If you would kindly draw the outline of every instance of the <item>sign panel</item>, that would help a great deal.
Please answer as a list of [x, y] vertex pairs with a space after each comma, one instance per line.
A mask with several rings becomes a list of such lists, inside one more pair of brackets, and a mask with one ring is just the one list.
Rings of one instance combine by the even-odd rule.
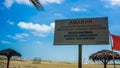
[[109, 44], [109, 38], [108, 23], [108, 18], [106, 17], [102, 18], [88, 18], [74, 19], [58, 20], [55, 21], [55, 29], [54, 40], [54, 44], [57, 45], [76, 45], [80, 44], [87, 45], [104, 44]]

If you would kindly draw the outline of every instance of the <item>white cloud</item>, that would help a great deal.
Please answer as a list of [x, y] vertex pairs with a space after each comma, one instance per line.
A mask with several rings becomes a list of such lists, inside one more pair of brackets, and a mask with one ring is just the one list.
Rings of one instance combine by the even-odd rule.
[[19, 27], [27, 30], [30, 30], [32, 35], [41, 37], [45, 37], [48, 33], [55, 31], [54, 30], [55, 23], [51, 23], [50, 25], [42, 24], [35, 24], [31, 22], [27, 23], [25, 22], [19, 22], [18, 25]]
[[[9, 8], [15, 3], [19, 4], [32, 5], [29, 0], [5, 0], [5, 2], [3, 4], [8, 8]], [[41, 0], [39, 1], [43, 4], [54, 3], [60, 4], [64, 1], [62, 0]]]
[[64, 15], [63, 15], [59, 13], [54, 13], [54, 16], [58, 18], [65, 18]]
[[15, 0], [16, 3], [21, 4], [31, 5], [30, 1], [28, 0]]
[[41, 3], [45, 4], [50, 3], [55, 3], [60, 4], [64, 1], [62, 0], [40, 0]]
[[74, 9], [72, 6], [71, 11], [77, 12], [82, 11], [87, 11], [87, 9], [83, 8], [74, 7]]
[[111, 5], [116, 5], [120, 6], [120, 0], [109, 0]]
[[54, 31], [55, 25], [55, 23], [51, 23], [50, 25], [51, 27], [51, 31]]
[[7, 8], [11, 7], [14, 2], [13, 0], [5, 0], [5, 2], [3, 3]]
[[29, 34], [23, 33], [19, 34], [15, 34], [15, 36], [8, 35], [7, 37], [17, 40], [20, 40], [21, 38], [21, 40], [29, 36]]
[[18, 26], [24, 29], [31, 30], [39, 32], [48, 32], [53, 31], [54, 25], [54, 23], [49, 24], [51, 25], [39, 24], [35, 24], [31, 22], [29, 23], [24, 22], [20, 22], [19, 21]]
[[30, 0], [5, 0], [5, 2], [3, 4], [8, 8], [10, 8], [14, 3], [23, 4], [30, 5], [32, 4], [28, 1]]
[[120, 0], [100, 0], [106, 3], [105, 7], [109, 7], [116, 6], [120, 6]]
[[32, 31], [31, 34], [35, 36], [42, 37], [46, 37], [47, 35], [47, 33], [38, 32]]
[[14, 25], [14, 22], [9, 20], [6, 22], [11, 25]]
[[11, 42], [5, 40], [1, 40], [1, 43], [4, 44], [11, 44]]
[[34, 41], [35, 44], [39, 45], [43, 44], [39, 41]]

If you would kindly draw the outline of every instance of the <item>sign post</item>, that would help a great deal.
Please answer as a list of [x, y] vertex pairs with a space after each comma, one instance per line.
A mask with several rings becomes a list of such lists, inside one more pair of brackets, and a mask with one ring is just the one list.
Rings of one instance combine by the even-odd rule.
[[78, 46], [78, 68], [82, 68], [82, 45], [80, 43]]
[[55, 21], [55, 28], [54, 41], [54, 45], [78, 45], [78, 68], [82, 68], [82, 45], [94, 45], [105, 44], [109, 44], [109, 37], [108, 22], [108, 18], [106, 17], [102, 17], [104, 18], [88, 18], [74, 19], [58, 20]]

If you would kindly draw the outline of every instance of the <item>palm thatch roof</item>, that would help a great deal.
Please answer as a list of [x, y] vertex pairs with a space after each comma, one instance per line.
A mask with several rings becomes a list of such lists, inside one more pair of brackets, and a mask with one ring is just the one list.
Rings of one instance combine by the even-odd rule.
[[[119, 53], [108, 50], [103, 50], [99, 51], [95, 53], [90, 56], [89, 55], [89, 59], [92, 59], [94, 61], [100, 61], [104, 59], [108, 61], [113, 60], [113, 58], [116, 60], [120, 60], [120, 56]], [[113, 57], [113, 55], [114, 55], [114, 56]]]
[[7, 68], [9, 68], [10, 58], [13, 56], [20, 56], [21, 58], [21, 54], [16, 51], [12, 49], [8, 48], [9, 49], [2, 50], [0, 51], [0, 55], [3, 55], [7, 57]]
[[14, 50], [9, 48], [9, 49], [2, 50], [0, 51], [0, 55], [4, 55], [8, 57], [16, 56], [20, 56], [21, 58], [21, 54]]

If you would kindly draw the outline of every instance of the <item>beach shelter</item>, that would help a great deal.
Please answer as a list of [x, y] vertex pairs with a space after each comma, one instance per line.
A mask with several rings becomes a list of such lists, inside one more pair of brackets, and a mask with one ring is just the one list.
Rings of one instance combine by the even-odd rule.
[[[108, 50], [102, 50], [100, 51], [99, 51], [89, 56], [89, 59], [91, 59], [95, 62], [96, 61], [100, 61], [104, 64], [104, 68], [107, 68], [107, 63], [111, 61], [111, 60], [119, 60], [120, 58], [120, 57], [119, 53]], [[113, 54], [114, 52], [114, 56]], [[113, 58], [114, 58], [115, 59], [113, 59]]]
[[17, 56], [21, 57], [21, 54], [12, 49], [8, 48], [10, 49], [1, 50], [0, 53], [0, 55], [3, 55], [7, 57], [7, 68], [9, 68], [10, 58], [13, 56]]

